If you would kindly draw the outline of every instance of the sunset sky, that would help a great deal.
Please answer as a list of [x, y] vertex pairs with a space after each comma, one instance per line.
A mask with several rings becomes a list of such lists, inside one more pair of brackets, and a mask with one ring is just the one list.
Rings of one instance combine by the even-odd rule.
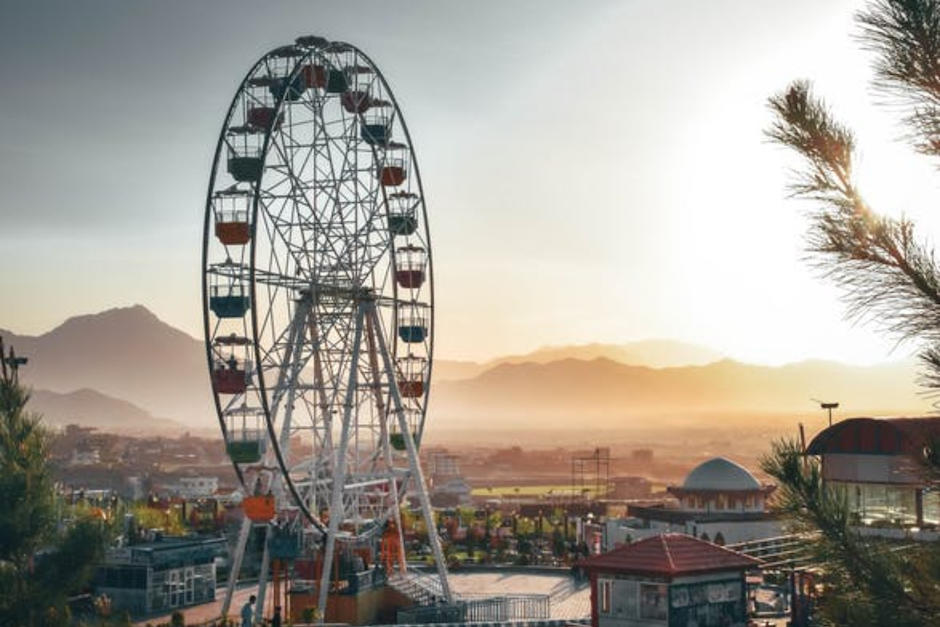
[[225, 109], [245, 70], [265, 51], [308, 32], [355, 43], [375, 60], [396, 92], [416, 145], [429, 207], [436, 276], [438, 357], [478, 360], [546, 345], [665, 337], [705, 344], [747, 362], [778, 363], [816, 356], [865, 364], [905, 355], [869, 326], [851, 327], [834, 292], [803, 260], [804, 205], [785, 199], [786, 170], [794, 160], [761, 136], [769, 121], [765, 99], [795, 78], [811, 78], [837, 115], [857, 130], [861, 150], [859, 181], [877, 210], [914, 216], [928, 236], [940, 234], [936, 165], [914, 155], [901, 141], [892, 111], [874, 104], [869, 55], [859, 49], [852, 15], [863, 3], [838, 1], [534, 2], [101, 2], [5, 2], [0, 27], [0, 233], [0, 328], [37, 335], [72, 315], [141, 302], [166, 321], [198, 336], [201, 329], [200, 254], [203, 205], [213, 150]]

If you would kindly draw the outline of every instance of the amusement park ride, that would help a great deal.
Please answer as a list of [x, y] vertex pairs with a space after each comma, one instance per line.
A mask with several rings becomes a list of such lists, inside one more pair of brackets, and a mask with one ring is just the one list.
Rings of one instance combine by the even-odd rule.
[[[362, 51], [347, 43], [307, 35], [263, 55], [241, 81], [225, 117], [214, 158], [206, 202], [202, 266], [205, 341], [215, 403], [228, 454], [243, 487], [244, 522], [237, 540], [223, 611], [226, 615], [253, 527], [265, 537], [255, 617], [262, 615], [270, 570], [275, 601], [290, 617], [316, 606], [320, 620], [331, 618], [331, 607], [370, 571], [405, 571], [400, 508], [408, 489], [418, 497], [427, 530], [436, 529], [417, 454], [425, 425], [433, 349], [433, 280], [425, 201], [413, 147], [399, 107], [382, 73]], [[429, 536], [443, 600], [451, 599], [440, 540], [433, 531]]]

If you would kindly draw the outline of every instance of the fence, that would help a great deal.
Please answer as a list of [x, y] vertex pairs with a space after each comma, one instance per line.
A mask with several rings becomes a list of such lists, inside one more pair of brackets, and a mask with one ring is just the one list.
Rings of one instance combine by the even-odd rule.
[[452, 603], [406, 608], [398, 611], [397, 622], [401, 624], [453, 623], [468, 622], [499, 622], [525, 620], [545, 620], [550, 618], [550, 599], [548, 595], [507, 595], [497, 597], [463, 598]]

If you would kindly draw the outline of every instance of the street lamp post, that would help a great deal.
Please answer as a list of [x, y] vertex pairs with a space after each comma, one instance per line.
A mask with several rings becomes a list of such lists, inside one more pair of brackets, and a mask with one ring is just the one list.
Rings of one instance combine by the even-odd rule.
[[821, 409], [827, 410], [828, 414], [828, 422], [829, 426], [832, 426], [832, 410], [839, 407], [839, 402], [827, 402], [821, 401], [817, 399], [810, 399], [820, 404]]

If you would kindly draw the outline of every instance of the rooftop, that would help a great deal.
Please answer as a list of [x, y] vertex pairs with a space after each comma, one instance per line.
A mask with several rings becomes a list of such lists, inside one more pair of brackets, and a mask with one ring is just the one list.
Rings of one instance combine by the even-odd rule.
[[742, 491], [753, 490], [761, 490], [761, 485], [757, 480], [747, 469], [733, 461], [723, 457], [716, 457], [700, 464], [688, 474], [682, 486], [686, 490]]
[[729, 570], [741, 570], [755, 567], [761, 562], [743, 554], [685, 534], [669, 533], [650, 537], [603, 554], [588, 558], [581, 563], [589, 569], [670, 576]]
[[848, 454], [864, 454], [883, 455], [916, 454], [922, 451], [924, 446], [933, 440], [940, 440], [940, 417], [902, 418], [880, 419], [865, 417], [858, 417], [840, 421], [825, 429], [815, 436], [807, 448], [807, 453], [813, 455], [841, 453]]

